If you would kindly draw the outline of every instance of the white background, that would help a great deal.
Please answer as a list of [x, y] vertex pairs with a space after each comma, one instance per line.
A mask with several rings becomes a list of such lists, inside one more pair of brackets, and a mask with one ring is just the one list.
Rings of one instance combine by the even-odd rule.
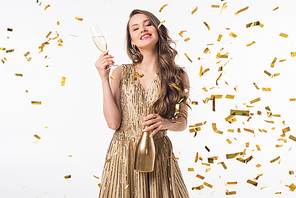
[[[153, 0], [147, 1], [123, 0], [61, 0], [43, 0], [38, 3], [34, 0], [23, 0], [7, 1], [1, 0], [0, 7], [1, 18], [0, 25], [0, 48], [15, 49], [11, 54], [0, 49], [0, 59], [7, 59], [4, 64], [0, 61], [0, 198], [11, 198], [19, 197], [30, 198], [57, 198], [61, 197], [76, 198], [94, 198], [98, 196], [99, 187], [106, 151], [113, 133], [106, 125], [102, 112], [102, 97], [101, 82], [94, 65], [100, 53], [91, 39], [89, 28], [92, 24], [99, 24], [105, 35], [110, 51], [118, 64], [131, 62], [127, 57], [125, 51], [125, 31], [129, 13], [136, 8], [144, 9], [153, 12], [169, 28], [172, 39], [176, 40], [179, 54], [176, 61], [180, 65], [186, 67], [191, 83], [191, 99], [199, 103], [189, 111], [189, 125], [207, 121], [194, 139], [188, 128], [181, 133], [169, 132], [176, 157], [179, 157], [179, 165], [191, 197], [295, 197], [295, 191], [291, 192], [286, 185], [296, 184], [295, 175], [290, 175], [288, 171], [296, 171], [295, 150], [296, 143], [287, 137], [291, 135], [295, 136], [295, 118], [296, 102], [289, 100], [296, 97], [295, 85], [296, 57], [291, 57], [291, 52], [296, 52], [295, 8], [293, 2], [288, 0], [251, 0], [247, 1], [239, 0], [220, 1], [216, 0], [201, 1]], [[225, 121], [232, 108], [242, 110], [248, 110], [255, 115], [249, 120], [244, 116], [236, 116], [237, 121], [231, 124]], [[234, 159], [226, 159], [226, 154], [244, 151], [246, 149], [246, 155], [241, 157], [246, 158], [252, 155], [253, 159], [247, 165]], [[63, 47], [58, 46], [57, 39], [50, 42], [39, 55], [38, 47], [47, 40], [46, 35], [51, 31], [50, 38], [56, 37], [56, 30], [63, 41]], [[223, 94], [222, 99], [216, 100], [216, 111], [212, 112], [212, 101], [202, 102], [213, 94]], [[209, 167], [200, 163], [207, 163], [207, 157], [220, 156], [211, 166], [210, 172], [204, 172]], [[217, 87], [216, 80], [220, 74], [217, 69], [229, 60], [225, 68]], [[288, 142], [279, 141], [282, 130], [287, 127], [291, 129], [284, 138]], [[216, 55], [222, 47], [221, 55], [229, 52], [229, 59], [216, 59]], [[281, 117], [267, 117], [265, 106], [269, 106], [273, 114], [280, 114]], [[192, 187], [200, 186], [205, 182], [212, 184], [213, 188], [205, 187], [200, 190], [192, 190]], [[257, 187], [247, 183], [248, 179], [252, 180], [261, 173]], [[246, 28], [246, 24], [259, 21], [265, 26]], [[200, 65], [211, 70], [199, 78]], [[280, 76], [272, 78], [264, 73], [264, 69], [273, 74], [280, 72]], [[212, 123], [216, 123], [218, 130], [223, 131], [222, 135], [213, 132]], [[235, 16], [234, 13], [249, 5], [249, 9]], [[196, 153], [203, 157], [203, 161], [194, 162]], [[230, 191], [236, 191], [236, 195], [225, 196], [226, 189]], [[24, 54], [29, 50], [32, 60], [28, 62]], [[261, 101], [253, 104], [249, 102], [259, 96]], [[227, 2], [227, 8], [219, 15], [222, 5]], [[30, 101], [41, 101], [43, 105], [32, 105]], [[226, 94], [236, 95], [234, 99], [225, 99]], [[190, 63], [183, 53], [187, 53], [194, 62]], [[271, 87], [271, 92], [262, 91], [262, 87]], [[270, 164], [270, 160], [279, 156], [280, 160]], [[218, 163], [222, 161], [227, 165], [227, 171]], [[210, 48], [211, 54], [203, 54], [206, 47]], [[277, 57], [274, 68], [270, 67], [272, 60]], [[234, 32], [238, 38], [229, 37], [229, 32]], [[160, 8], [166, 3], [170, 4], [159, 13]], [[197, 178], [196, 173], [205, 176], [204, 180]], [[280, 37], [281, 32], [288, 34], [288, 38]], [[66, 77], [65, 85], [61, 86], [62, 77]], [[217, 41], [219, 33], [223, 35], [221, 42]], [[182, 37], [178, 34], [182, 30], [187, 30]], [[197, 5], [198, 9], [192, 16], [191, 12]], [[23, 77], [15, 76], [14, 73], [22, 73]], [[254, 129], [254, 134], [243, 129]], [[247, 45], [253, 41], [257, 42], [247, 48]], [[65, 179], [64, 175], [71, 175], [71, 179]], [[225, 185], [236, 181], [238, 185]], [[220, 8], [212, 8], [211, 5], [220, 5]], [[76, 16], [84, 19], [82, 21], [75, 20]], [[254, 82], [259, 86], [260, 90], [255, 89]], [[263, 120], [275, 121], [273, 125]], [[234, 133], [227, 132], [228, 129], [235, 129]], [[257, 129], [266, 129], [267, 133], [261, 132]], [[210, 25], [210, 32], [204, 22]], [[13, 27], [13, 33], [6, 30]], [[35, 134], [42, 138], [37, 141]], [[228, 137], [232, 144], [225, 142]], [[263, 115], [257, 115], [257, 111], [261, 111]], [[237, 133], [237, 128], [241, 128], [241, 133]], [[276, 144], [284, 146], [276, 149]], [[256, 168], [256, 164], [261, 164], [261, 168]], [[208, 93], [201, 89], [207, 87]], [[262, 151], [256, 149], [257, 143]], [[189, 42], [183, 41], [190, 36]], [[45, 5], [51, 6], [45, 11]], [[251, 145], [246, 148], [246, 141]], [[194, 172], [187, 171], [192, 167]], [[246, 105], [254, 106], [247, 109]], [[205, 146], [211, 149], [209, 153]], [[285, 58], [284, 62], [278, 61]], [[279, 6], [278, 10], [272, 10]], [[100, 177], [96, 179], [93, 175]]]

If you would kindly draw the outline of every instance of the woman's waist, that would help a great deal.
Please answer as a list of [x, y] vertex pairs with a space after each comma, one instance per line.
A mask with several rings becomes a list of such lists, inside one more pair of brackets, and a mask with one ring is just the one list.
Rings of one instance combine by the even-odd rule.
[[[114, 132], [113, 138], [114, 138], [119, 141], [129, 140], [131, 141], [138, 142], [141, 137], [143, 133], [143, 131], [126, 130], [122, 130], [121, 127]], [[159, 130], [153, 137], [154, 141], [155, 140], [165, 137], [167, 134], [167, 130]]]

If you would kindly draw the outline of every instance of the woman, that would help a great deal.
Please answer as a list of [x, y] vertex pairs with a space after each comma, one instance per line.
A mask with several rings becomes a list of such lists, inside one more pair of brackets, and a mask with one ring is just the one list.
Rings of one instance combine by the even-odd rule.
[[[102, 177], [102, 183], [99, 198], [111, 197], [110, 198], [128, 197], [143, 198], [166, 198], [170, 197], [179, 198], [189, 196], [180, 171], [178, 165], [175, 160], [171, 143], [166, 134], [167, 130], [174, 131], [182, 131], [186, 129], [187, 123], [187, 114], [188, 104], [185, 102], [188, 97], [189, 82], [187, 74], [174, 61], [177, 51], [169, 45], [173, 42], [169, 36], [167, 28], [163, 25], [159, 26], [160, 22], [151, 12], [140, 10], [132, 10], [127, 26], [127, 53], [133, 62], [132, 64], [122, 65], [115, 69], [112, 74], [114, 79], [109, 82], [109, 75], [106, 70], [109, 66], [114, 64], [113, 56], [109, 55], [107, 51], [103, 52], [95, 64], [102, 81], [103, 93], [103, 111], [108, 127], [114, 130], [116, 130], [108, 149]], [[138, 172], [134, 170], [134, 159], [137, 143], [141, 136], [143, 130], [152, 132], [150, 136], [154, 138], [156, 158], [155, 159], [154, 171], [150, 173]], [[143, 78], [138, 74], [144, 74]]]

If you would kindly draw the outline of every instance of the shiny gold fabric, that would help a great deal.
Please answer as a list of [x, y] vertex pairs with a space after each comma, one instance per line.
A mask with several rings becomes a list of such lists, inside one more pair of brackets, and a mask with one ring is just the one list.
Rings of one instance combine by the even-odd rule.
[[105, 163], [102, 176], [102, 184], [100, 189], [99, 198], [188, 198], [189, 196], [178, 165], [174, 160], [174, 156], [171, 142], [167, 136], [165, 130], [160, 131], [153, 136], [154, 140], [156, 154], [154, 172], [148, 173], [138, 172], [134, 170], [134, 156], [137, 143], [141, 136], [143, 129], [142, 123], [144, 115], [146, 117], [146, 110], [151, 113], [155, 113], [151, 107], [154, 101], [159, 97], [160, 91], [160, 78], [156, 75], [150, 86], [146, 93], [140, 83], [140, 78], [134, 79], [136, 71], [135, 65], [131, 64], [122, 66], [122, 72], [119, 86], [121, 91], [121, 104], [122, 120], [120, 128], [115, 131], [107, 152]]

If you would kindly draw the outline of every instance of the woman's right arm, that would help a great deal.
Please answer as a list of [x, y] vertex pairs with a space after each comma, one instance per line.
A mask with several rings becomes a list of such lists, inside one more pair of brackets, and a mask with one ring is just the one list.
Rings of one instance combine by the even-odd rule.
[[101, 78], [103, 93], [103, 113], [106, 121], [109, 128], [115, 130], [119, 128], [121, 121], [120, 99], [120, 94], [119, 83], [121, 75], [121, 68], [120, 66], [113, 71], [112, 74], [114, 76], [114, 80], [112, 79], [110, 84], [109, 76], [108, 71], [107, 73], [106, 68], [108, 68], [108, 65], [114, 65], [113, 56], [109, 55], [107, 50], [101, 54], [101, 55], [95, 64]]

